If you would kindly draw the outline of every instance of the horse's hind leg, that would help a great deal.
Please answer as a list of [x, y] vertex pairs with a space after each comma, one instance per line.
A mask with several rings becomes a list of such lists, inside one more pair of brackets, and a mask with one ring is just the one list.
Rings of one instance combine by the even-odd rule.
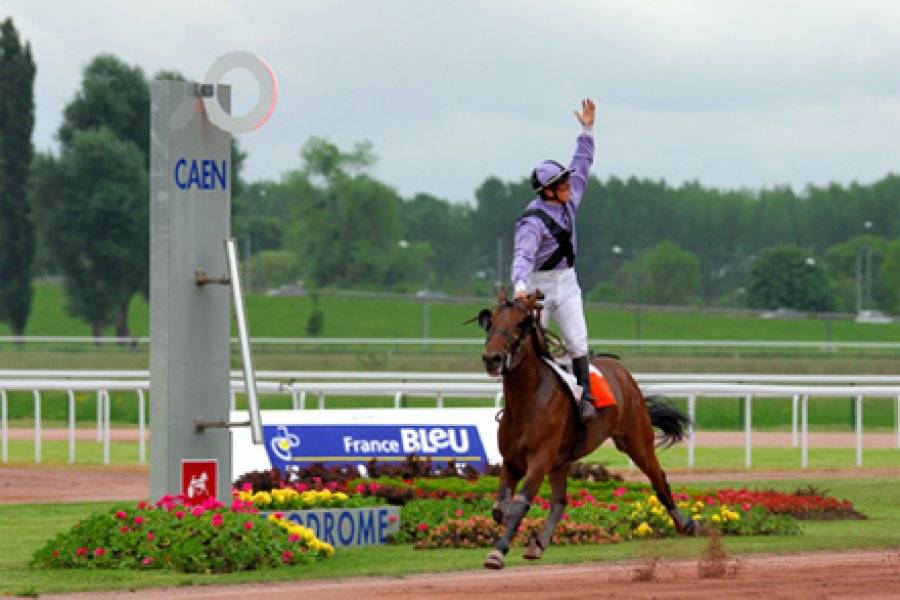
[[680, 512], [672, 498], [672, 493], [664, 471], [660, 465], [655, 450], [655, 436], [648, 416], [643, 419], [639, 419], [635, 427], [626, 434], [614, 436], [614, 441], [618, 449], [628, 454], [636, 465], [649, 479], [657, 497], [665, 507], [672, 518], [677, 531], [690, 536], [696, 532], [696, 524], [693, 520], [685, 518]]
[[505, 463], [501, 466], [499, 488], [497, 498], [492, 507], [492, 517], [498, 524], [502, 524], [509, 509], [513, 494], [521, 478], [521, 472], [517, 472]]
[[530, 560], [539, 559], [550, 544], [553, 532], [565, 511], [567, 504], [566, 484], [570, 463], [567, 463], [549, 474], [549, 479], [551, 486], [551, 508], [540, 536], [532, 536], [523, 557]]

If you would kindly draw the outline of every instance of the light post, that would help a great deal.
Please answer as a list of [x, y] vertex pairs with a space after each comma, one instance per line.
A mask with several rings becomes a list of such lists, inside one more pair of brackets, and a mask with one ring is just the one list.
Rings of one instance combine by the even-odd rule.
[[[633, 303], [635, 314], [635, 339], [640, 341], [641, 337], [640, 295], [641, 296], [642, 283], [641, 279], [642, 275], [639, 270], [639, 264], [636, 263], [635, 282], [635, 296], [633, 299]], [[624, 259], [626, 255], [622, 246], [618, 245], [611, 246], [611, 252], [615, 257]]]
[[[856, 296], [856, 311], [858, 316], [861, 312], [866, 304], [871, 305], [872, 265], [872, 250], [870, 245], [864, 242], [858, 249], [855, 256]], [[865, 255], [866, 281], [865, 297], [863, 291], [863, 255]], [[867, 220], [862, 224], [867, 232], [871, 230], [873, 226], [872, 220]]]
[[[426, 294], [422, 294], [423, 310], [423, 315], [422, 319], [423, 325], [422, 339], [428, 339], [429, 335], [429, 302]], [[409, 242], [402, 238], [398, 243], [399, 248], [406, 251], [409, 247]], [[427, 286], [423, 289], [427, 290]]]

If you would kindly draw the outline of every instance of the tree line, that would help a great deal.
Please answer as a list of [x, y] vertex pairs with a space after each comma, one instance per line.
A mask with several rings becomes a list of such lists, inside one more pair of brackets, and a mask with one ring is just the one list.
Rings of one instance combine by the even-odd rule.
[[[674, 186], [662, 181], [635, 178], [590, 179], [580, 207], [577, 269], [588, 299], [661, 304], [693, 304], [854, 311], [858, 305], [900, 313], [900, 176], [890, 175], [872, 184], [809, 186], [800, 194], [787, 187], [758, 190], [720, 190], [692, 182]], [[30, 308], [33, 274], [63, 276], [68, 312], [89, 322], [97, 335], [111, 324], [119, 335], [128, 336], [128, 306], [136, 294], [148, 295], [148, 226], [149, 104], [148, 79], [142, 70], [111, 55], [98, 55], [84, 68], [81, 86], [64, 110], [58, 133], [59, 153], [32, 151], [34, 65], [29, 44], [23, 44], [9, 18], [0, 25], [0, 316], [16, 334], [23, 333]], [[522, 178], [511, 182], [488, 175], [468, 203], [454, 203], [426, 193], [407, 198], [369, 173], [378, 156], [365, 141], [345, 150], [320, 137], [303, 142], [296, 167], [277, 179], [243, 183], [240, 172], [245, 156], [235, 144], [232, 154], [233, 231], [250, 253], [246, 263], [254, 288], [273, 287], [302, 280], [308, 289], [348, 288], [397, 291], [438, 290], [448, 293], [487, 295], [508, 278], [515, 221], [532, 197], [525, 164]], [[153, 78], [183, 79], [176, 71], [162, 71]]]

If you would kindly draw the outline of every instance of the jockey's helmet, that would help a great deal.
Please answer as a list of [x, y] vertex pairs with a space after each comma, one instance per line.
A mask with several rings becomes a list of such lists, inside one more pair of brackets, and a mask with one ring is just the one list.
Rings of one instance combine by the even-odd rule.
[[540, 163], [534, 168], [531, 178], [532, 186], [535, 192], [539, 194], [546, 189], [550, 189], [568, 179], [572, 170], [565, 167], [560, 163], [554, 160], [545, 160]]

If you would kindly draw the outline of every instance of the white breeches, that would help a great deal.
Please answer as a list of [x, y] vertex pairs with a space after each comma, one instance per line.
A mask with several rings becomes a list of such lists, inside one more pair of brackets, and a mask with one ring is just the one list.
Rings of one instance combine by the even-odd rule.
[[562, 270], [536, 271], [531, 274], [527, 285], [530, 293], [537, 289], [545, 294], [544, 307], [541, 316], [542, 326], [546, 327], [552, 318], [558, 325], [569, 354], [573, 359], [588, 354], [588, 339], [581, 290], [574, 269], [570, 268]]

